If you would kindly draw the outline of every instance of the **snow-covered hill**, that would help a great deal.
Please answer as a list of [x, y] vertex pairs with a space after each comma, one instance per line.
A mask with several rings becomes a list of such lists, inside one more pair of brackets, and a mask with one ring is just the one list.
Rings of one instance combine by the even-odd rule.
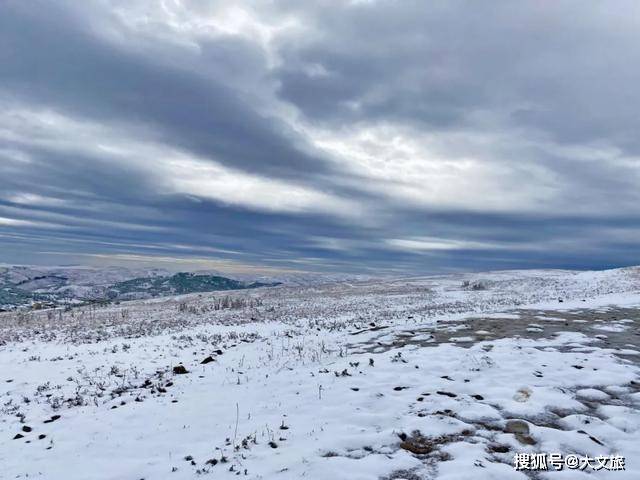
[[98, 268], [94, 267], [42, 267], [11, 266], [0, 268], [0, 309], [7, 310], [24, 307], [50, 308], [88, 302], [104, 302], [156, 297], [184, 293], [260, 287], [275, 284], [255, 281], [247, 282], [210, 274], [180, 273], [175, 274], [157, 269], [130, 269], [119, 267]]

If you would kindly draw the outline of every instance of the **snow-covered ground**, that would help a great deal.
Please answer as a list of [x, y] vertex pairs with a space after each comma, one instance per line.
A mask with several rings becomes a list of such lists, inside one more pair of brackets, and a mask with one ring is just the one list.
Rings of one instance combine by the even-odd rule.
[[[0, 479], [37, 478], [50, 480], [232, 478], [238, 476], [257, 479], [397, 479], [640, 478], [640, 269], [624, 269], [604, 272], [528, 271], [354, 282], [193, 295], [63, 311], [0, 314]], [[567, 469], [535, 473], [514, 470], [514, 455], [535, 452], [597, 456], [624, 455], [625, 471]]]

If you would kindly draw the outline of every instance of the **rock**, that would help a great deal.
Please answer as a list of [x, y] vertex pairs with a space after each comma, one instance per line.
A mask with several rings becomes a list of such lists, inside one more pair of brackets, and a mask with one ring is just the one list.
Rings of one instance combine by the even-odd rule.
[[528, 423], [522, 420], [508, 420], [505, 426], [504, 432], [509, 433], [518, 434], [522, 434], [524, 435], [529, 434], [529, 427]]
[[437, 391], [436, 393], [440, 395], [447, 396], [451, 398], [453, 398], [457, 397], [457, 395], [453, 393], [444, 391]]
[[433, 440], [428, 439], [423, 436], [418, 432], [414, 432], [410, 437], [404, 434], [400, 437], [402, 441], [400, 444], [400, 448], [402, 449], [418, 455], [423, 455], [431, 453], [435, 448], [435, 444]]
[[530, 431], [528, 423], [522, 420], [509, 420], [506, 424], [504, 430], [507, 433], [513, 433], [515, 437], [521, 444], [528, 445], [535, 445], [536, 441], [529, 435], [529, 431]]
[[28, 433], [32, 431], [32, 427], [26, 426], [26, 425], [22, 427], [22, 431]]
[[215, 360], [212, 356], [208, 356], [199, 363], [203, 364], [207, 364], [215, 361]]
[[535, 445], [536, 441], [529, 435], [519, 434], [521, 433], [517, 433], [516, 432], [515, 437], [521, 444], [528, 445]]
[[25, 437], [21, 434], [16, 434], [13, 438], [13, 440], [19, 439]]
[[51, 423], [59, 419], [60, 417], [60, 415], [54, 415], [49, 419], [44, 421], [43, 423]]
[[510, 450], [509, 446], [505, 445], [497, 444], [490, 444], [487, 448], [490, 452], [497, 453], [506, 453], [510, 451]]
[[517, 401], [523, 403], [528, 401], [532, 394], [532, 392], [530, 388], [524, 387], [525, 388], [520, 388], [516, 393], [513, 398]]
[[414, 454], [422, 455], [430, 453], [433, 449], [432, 446], [413, 441], [405, 441], [400, 444], [400, 448], [401, 448]]
[[484, 398], [483, 396], [478, 394], [471, 395], [472, 399], [473, 397], [474, 399], [479, 401], [484, 400]]
[[39, 440], [41, 440], [47, 437], [46, 436], [45, 434], [40, 434], [38, 437]]
[[182, 365], [178, 365], [173, 367], [173, 373], [176, 374], [187, 374], [188, 372], [186, 368]]

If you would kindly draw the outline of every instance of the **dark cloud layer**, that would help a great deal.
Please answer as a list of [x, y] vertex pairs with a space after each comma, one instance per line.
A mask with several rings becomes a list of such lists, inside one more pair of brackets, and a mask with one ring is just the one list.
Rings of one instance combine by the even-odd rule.
[[167, 263], [193, 259], [193, 266], [258, 266], [307, 270], [434, 272], [461, 269], [556, 267], [600, 268], [640, 263], [640, 141], [637, 134], [640, 73], [639, 8], [634, 1], [607, 5], [592, 2], [438, 2], [388, 1], [248, 2], [242, 5], [185, 0], [161, 7], [157, 2], [5, 0], [0, 9], [0, 263], [116, 262], [123, 259]]

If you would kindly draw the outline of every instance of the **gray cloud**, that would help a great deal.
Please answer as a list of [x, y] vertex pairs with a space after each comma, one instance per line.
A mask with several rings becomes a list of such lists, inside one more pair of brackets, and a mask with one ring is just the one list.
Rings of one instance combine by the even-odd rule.
[[[61, 3], [45, 2], [10, 2], [5, 7], [0, 23], [1, 41], [5, 45], [0, 68], [5, 95], [17, 102], [28, 102], [103, 122], [120, 122], [154, 136], [169, 139], [170, 143], [239, 167], [287, 176], [290, 167], [301, 167], [309, 171], [323, 169], [322, 159], [311, 156], [296, 146], [295, 135], [286, 125], [276, 119], [259, 115], [233, 90], [224, 85], [213, 75], [205, 76], [200, 71], [200, 62], [213, 63], [220, 57], [235, 59], [235, 63], [262, 61], [259, 54], [247, 47], [246, 43], [223, 40], [219, 46], [212, 41], [203, 42], [198, 62], [182, 62], [177, 58], [145, 49], [143, 41], [125, 30], [121, 35], [131, 35], [131, 41], [117, 42], [102, 38], [91, 30], [93, 18], [86, 19], [73, 10], [77, 2], [71, 2], [64, 8]], [[82, 13], [97, 16], [105, 12], [101, 9]]]
[[[478, 128], [473, 114], [481, 112], [502, 123], [502, 128], [509, 125], [533, 127], [564, 141], [614, 140], [623, 145], [635, 144], [637, 139], [632, 125], [637, 116], [632, 100], [639, 96], [634, 86], [640, 79], [637, 63], [640, 59], [635, 2], [625, 2], [616, 7], [572, 1], [562, 1], [547, 5], [534, 5], [523, 2], [494, 2], [490, 5], [458, 0], [428, 7], [418, 1], [401, 2], [356, 2], [347, 8], [318, 8], [300, 12], [317, 34], [301, 41], [301, 46], [285, 38], [281, 47], [286, 60], [279, 71], [282, 82], [281, 94], [312, 117], [335, 116], [339, 121], [345, 114], [354, 120], [389, 119], [421, 123], [431, 127], [471, 126]], [[316, 95], [304, 95], [313, 90]]]
[[445, 270], [551, 266], [588, 268], [637, 263], [640, 222], [640, 144], [636, 133], [640, 50], [637, 5], [631, 1], [612, 7], [568, 0], [549, 4], [455, 1], [430, 5], [412, 1], [248, 2], [241, 6], [218, 2], [182, 1], [160, 10], [154, 2], [6, 1], [0, 4], [0, 140], [0, 261], [31, 263], [134, 257], [214, 259], [245, 264], [307, 269], [429, 272]]

